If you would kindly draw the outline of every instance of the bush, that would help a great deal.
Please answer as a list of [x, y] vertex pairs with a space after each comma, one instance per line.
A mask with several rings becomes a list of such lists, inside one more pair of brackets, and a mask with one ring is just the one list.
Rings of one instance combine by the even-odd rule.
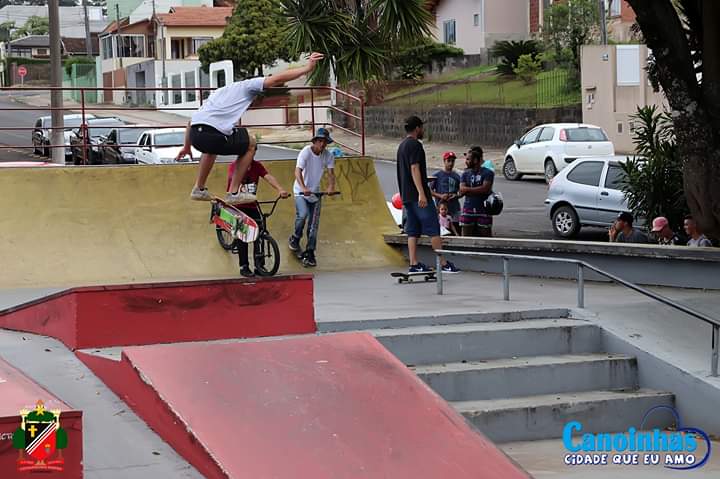
[[679, 229], [688, 210], [684, 193], [682, 163], [675, 140], [671, 119], [667, 113], [661, 112], [654, 105], [640, 108], [632, 118], [636, 123], [633, 140], [638, 158], [629, 158], [622, 166], [627, 176], [621, 187], [635, 216], [645, 218], [648, 223], [657, 216], [665, 216], [674, 230]]
[[513, 71], [524, 83], [529, 85], [536, 81], [538, 73], [542, 70], [542, 64], [540, 59], [529, 54], [519, 56], [517, 67]]
[[94, 58], [82, 56], [76, 57], [71, 57], [64, 60], [64, 66], [66, 74], [69, 76], [72, 74], [72, 69], [73, 65], [78, 64], [90, 64], [94, 66], [96, 62]]
[[522, 41], [499, 41], [494, 44], [490, 51], [492, 56], [503, 59], [497, 66], [497, 71], [502, 75], [515, 76], [514, 70], [518, 65], [519, 58], [524, 55], [530, 55], [535, 61], [540, 53], [540, 49], [539, 45], [535, 40]]

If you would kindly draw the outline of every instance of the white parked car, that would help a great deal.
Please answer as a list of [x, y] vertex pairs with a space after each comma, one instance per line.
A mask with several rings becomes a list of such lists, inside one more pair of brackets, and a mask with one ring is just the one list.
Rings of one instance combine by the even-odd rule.
[[[140, 134], [135, 151], [135, 156], [139, 164], [170, 164], [180, 162], [191, 162], [189, 155], [178, 161], [174, 160], [184, 144], [185, 136], [185, 128], [170, 128], [164, 129], [147, 130]], [[192, 161], [199, 161], [201, 153], [193, 148], [192, 151]]]
[[558, 123], [537, 126], [524, 135], [507, 150], [503, 169], [503, 174], [507, 180], [517, 180], [526, 174], [543, 174], [548, 183], [559, 172], [578, 158], [615, 155], [614, 146], [602, 128], [593, 125], [573, 123]]
[[[555, 235], [562, 238], [574, 238], [583, 226], [597, 226], [607, 228], [613, 224], [619, 213], [630, 210], [626, 197], [622, 190], [622, 185], [626, 177], [622, 165], [628, 158], [620, 156], [581, 158], [554, 177], [550, 184], [545, 202], [546, 214], [550, 219]], [[637, 223], [641, 224], [643, 219], [638, 219]]]

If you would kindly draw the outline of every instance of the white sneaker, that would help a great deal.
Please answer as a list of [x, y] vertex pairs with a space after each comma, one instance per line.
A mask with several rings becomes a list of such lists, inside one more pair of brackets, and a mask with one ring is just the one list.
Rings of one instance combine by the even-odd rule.
[[198, 187], [193, 187], [190, 196], [190, 200], [201, 201], [210, 201], [214, 198], [210, 193], [207, 188], [203, 189], [199, 189]]
[[240, 191], [235, 194], [228, 192], [225, 198], [225, 202], [232, 205], [250, 203], [258, 201], [256, 195], [245, 192]]

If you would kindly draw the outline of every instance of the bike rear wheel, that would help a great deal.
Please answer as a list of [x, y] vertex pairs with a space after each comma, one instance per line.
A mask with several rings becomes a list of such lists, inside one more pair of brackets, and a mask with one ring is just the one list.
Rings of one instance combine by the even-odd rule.
[[264, 234], [254, 242], [254, 263], [256, 273], [261, 276], [272, 276], [276, 274], [280, 265], [280, 254], [277, 242], [268, 234]]

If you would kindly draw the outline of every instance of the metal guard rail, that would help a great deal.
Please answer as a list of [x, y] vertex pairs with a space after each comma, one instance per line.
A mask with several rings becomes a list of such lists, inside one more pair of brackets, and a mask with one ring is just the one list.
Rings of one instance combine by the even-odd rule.
[[611, 273], [605, 271], [584, 261], [573, 259], [498, 253], [445, 250], [434, 250], [436, 257], [437, 295], [443, 295], [443, 277], [441, 265], [441, 254], [449, 255], [495, 257], [503, 258], [503, 299], [508, 302], [510, 298], [510, 284], [509, 259], [519, 259], [535, 261], [542, 261], [571, 264], [577, 265], [577, 308], [584, 308], [584, 267], [617, 283], [709, 324], [712, 326], [711, 376], [718, 377], [718, 363], [720, 355], [720, 321], [664, 296], [625, 280]]

